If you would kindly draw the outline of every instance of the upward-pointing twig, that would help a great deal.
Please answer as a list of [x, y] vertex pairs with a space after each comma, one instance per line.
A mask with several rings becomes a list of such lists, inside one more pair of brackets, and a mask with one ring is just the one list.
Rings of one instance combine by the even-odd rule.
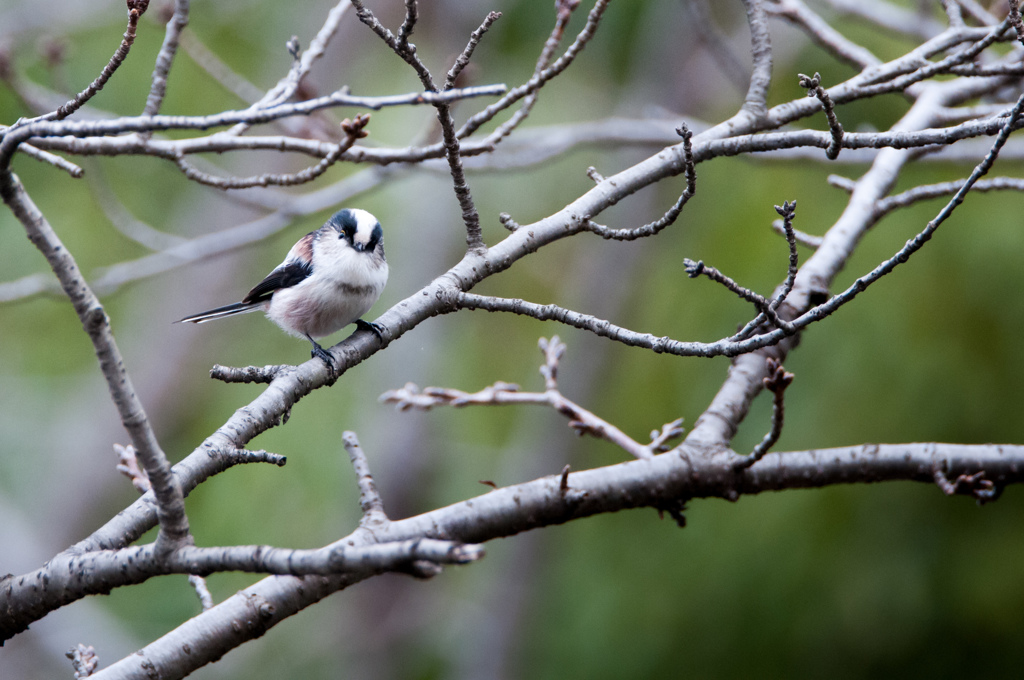
[[58, 120], [68, 117], [80, 108], [102, 88], [126, 58], [135, 39], [138, 21], [147, 8], [150, 0], [128, 0], [128, 24], [120, 46], [103, 69], [100, 74], [88, 87], [55, 111], [52, 117]]

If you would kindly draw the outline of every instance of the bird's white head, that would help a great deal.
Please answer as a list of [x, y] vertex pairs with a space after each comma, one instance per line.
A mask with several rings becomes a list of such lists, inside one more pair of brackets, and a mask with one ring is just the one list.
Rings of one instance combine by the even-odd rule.
[[383, 244], [383, 232], [379, 222], [371, 213], [360, 209], [343, 209], [333, 215], [324, 226], [326, 230], [333, 227], [357, 252], [373, 252], [377, 246]]

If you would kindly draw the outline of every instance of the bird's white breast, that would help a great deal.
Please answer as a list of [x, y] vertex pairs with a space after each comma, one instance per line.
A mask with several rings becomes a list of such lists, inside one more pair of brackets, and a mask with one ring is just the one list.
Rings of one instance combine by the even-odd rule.
[[313, 273], [299, 284], [275, 292], [267, 310], [267, 316], [285, 331], [298, 336], [322, 337], [333, 333], [362, 317], [380, 297], [388, 276], [388, 265], [378, 253], [357, 252], [343, 240], [328, 237], [321, 240], [313, 255]]

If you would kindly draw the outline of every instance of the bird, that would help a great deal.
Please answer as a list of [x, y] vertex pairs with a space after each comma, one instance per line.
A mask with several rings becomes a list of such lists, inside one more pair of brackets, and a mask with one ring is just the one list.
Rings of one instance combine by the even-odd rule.
[[360, 318], [378, 301], [387, 281], [388, 269], [384, 251], [382, 227], [376, 217], [364, 210], [347, 208], [338, 211], [320, 228], [305, 235], [290, 249], [284, 260], [238, 302], [185, 317], [177, 322], [201, 323], [262, 309], [268, 318], [289, 334], [308, 339], [312, 344], [311, 356], [321, 358], [330, 369], [335, 369], [333, 357], [313, 338], [329, 335], [354, 322], [358, 329], [371, 331], [383, 342], [381, 325]]

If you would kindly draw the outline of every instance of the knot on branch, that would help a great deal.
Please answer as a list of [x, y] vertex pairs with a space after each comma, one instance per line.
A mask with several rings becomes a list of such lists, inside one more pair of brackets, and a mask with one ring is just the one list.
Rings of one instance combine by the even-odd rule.
[[564, 22], [568, 21], [572, 13], [579, 7], [581, 0], [556, 0], [556, 10], [557, 20], [560, 22]]
[[[820, 86], [821, 79], [820, 77], [820, 73], [816, 72], [812, 78], [804, 74], [798, 74], [800, 86], [808, 90], [812, 90]], [[815, 96], [814, 92], [808, 91], [807, 96], [811, 97]]]
[[258, 383], [269, 384], [283, 372], [295, 370], [293, 366], [285, 365], [277, 365], [237, 367], [231, 367], [215, 364], [210, 371], [210, 378], [228, 383]]
[[359, 114], [354, 120], [347, 118], [341, 122], [341, 128], [349, 139], [359, 139], [367, 137], [369, 133], [364, 128], [368, 125], [370, 118], [370, 114]]
[[985, 478], [985, 471], [982, 470], [970, 475], [966, 474], [959, 475], [954, 481], [950, 481], [940, 465], [936, 464], [933, 470], [933, 476], [938, 487], [947, 495], [967, 495], [973, 497], [979, 505], [997, 500], [1002, 492], [1002, 487], [991, 480]]
[[647, 447], [654, 453], [663, 453], [669, 450], [668, 443], [673, 440], [681, 436], [685, 431], [682, 425], [685, 419], [679, 418], [661, 426], [661, 430], [652, 430], [650, 434], [652, 442]]
[[785, 201], [781, 207], [777, 205], [774, 208], [778, 214], [786, 220], [791, 222], [794, 218], [797, 205], [796, 199], [792, 201]]
[[93, 647], [79, 643], [76, 648], [73, 648], [64, 654], [71, 661], [75, 672], [73, 677], [77, 680], [89, 677], [96, 669], [98, 665], [98, 655]]
[[686, 500], [680, 499], [675, 499], [666, 502], [660, 505], [655, 506], [659, 513], [659, 517], [663, 518], [666, 513], [675, 521], [680, 528], [685, 528], [687, 523], [686, 518], [684, 514], [685, 510]]
[[90, 309], [82, 315], [82, 319], [85, 329], [90, 335], [94, 335], [103, 327], [108, 324], [108, 319], [104, 309], [98, 302], [94, 307]]
[[566, 349], [566, 346], [556, 334], [549, 340], [543, 337], [539, 339], [538, 345], [545, 357], [545, 364], [541, 366], [539, 370], [541, 374], [545, 379], [547, 389], [557, 389], [557, 380], [558, 364]]
[[695, 278], [699, 276], [704, 272], [705, 266], [703, 261], [697, 261], [695, 262], [687, 258], [684, 261], [684, 270], [690, 278]]
[[503, 212], [499, 214], [499, 221], [506, 230], [513, 232], [517, 230], [520, 226], [512, 217], [509, 213]]
[[116, 470], [128, 478], [134, 487], [140, 494], [144, 494], [151, 489], [151, 484], [147, 472], [139, 466], [135, 447], [131, 445], [125, 446], [115, 443], [113, 446], [118, 458], [118, 463], [116, 466]]
[[815, 73], [813, 77], [809, 77], [804, 74], [799, 74], [799, 84], [807, 90], [807, 96], [817, 98], [820, 102], [827, 118], [832, 139], [826, 150], [826, 157], [830, 160], [834, 160], [838, 157], [842, 144], [844, 130], [837, 117], [834, 110], [835, 106], [829, 94], [820, 84], [821, 78], [819, 73]]
[[413, 408], [426, 411], [436, 406], [462, 407], [473, 404], [488, 403], [498, 403], [501, 399], [501, 395], [518, 392], [520, 387], [516, 384], [499, 381], [474, 394], [448, 388], [428, 387], [422, 390], [411, 381], [401, 388], [387, 391], [379, 397], [379, 401], [394, 404], [402, 412]]
[[771, 357], [766, 360], [766, 367], [768, 374], [763, 380], [764, 387], [777, 396], [781, 397], [787, 387], [793, 382], [794, 374], [786, 371], [780, 362], [776, 359]]

